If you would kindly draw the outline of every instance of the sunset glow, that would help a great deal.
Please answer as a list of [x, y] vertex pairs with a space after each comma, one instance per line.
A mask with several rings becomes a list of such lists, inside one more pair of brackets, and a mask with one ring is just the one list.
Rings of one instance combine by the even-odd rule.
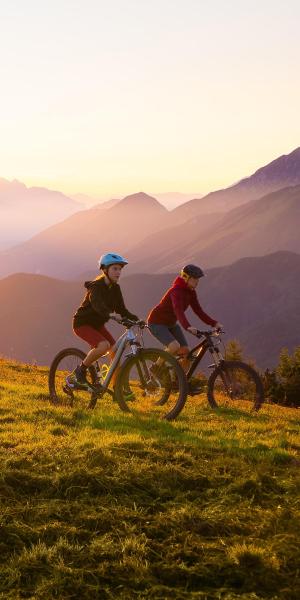
[[169, 0], [114, 0], [110, 3], [99, 0], [54, 0], [51, 4], [30, 0], [1, 3], [0, 70], [1, 79], [0, 144], [0, 177], [20, 180], [29, 185], [38, 185], [58, 189], [68, 194], [80, 192], [96, 196], [124, 195], [136, 191], [208, 191], [229, 185], [280, 155], [299, 147], [300, 134], [299, 32], [300, 4], [293, 0], [287, 2], [220, 0], [210, 4], [195, 0], [176, 2]]

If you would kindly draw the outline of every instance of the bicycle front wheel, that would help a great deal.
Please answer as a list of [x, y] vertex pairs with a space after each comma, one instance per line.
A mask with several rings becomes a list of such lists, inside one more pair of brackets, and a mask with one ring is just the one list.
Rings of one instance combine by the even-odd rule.
[[252, 410], [258, 411], [264, 400], [264, 391], [262, 381], [258, 373], [249, 365], [240, 361], [223, 361], [211, 374], [208, 381], [208, 389], [207, 393], [209, 405], [213, 408], [220, 406], [224, 406], [234, 408], [240, 408], [247, 411]]
[[[84, 359], [86, 354], [78, 348], [66, 348], [56, 355], [50, 367], [48, 384], [49, 383], [50, 400], [54, 404], [66, 405], [73, 406], [75, 402], [79, 406], [93, 408], [96, 402], [92, 394], [84, 390], [71, 390], [67, 385], [66, 378]], [[96, 377], [96, 373], [93, 366], [87, 371], [87, 380], [93, 385], [97, 384]]]
[[129, 357], [123, 364], [118, 375], [115, 388], [115, 397], [122, 411], [129, 411], [137, 415], [162, 418], [169, 420], [176, 418], [183, 408], [186, 400], [187, 392], [187, 383], [184, 371], [175, 358], [167, 352], [157, 349], [142, 349], [135, 355]]

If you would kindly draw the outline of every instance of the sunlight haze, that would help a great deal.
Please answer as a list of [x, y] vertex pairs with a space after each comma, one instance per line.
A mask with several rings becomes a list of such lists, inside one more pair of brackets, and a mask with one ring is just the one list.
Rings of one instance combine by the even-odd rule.
[[299, 32], [300, 4], [293, 0], [283, 2], [264, 0], [216, 2], [155, 0], [150, 3], [143, 0], [82, 1], [60, 0], [47, 3], [36, 0], [1, 2], [0, 71], [1, 76], [0, 123], [0, 177], [19, 180], [30, 186], [45, 186], [68, 194], [83, 193], [101, 197], [119, 196], [141, 190], [189, 192], [197, 190], [202, 193], [229, 185], [279, 156], [290, 152], [299, 145], [300, 133]]

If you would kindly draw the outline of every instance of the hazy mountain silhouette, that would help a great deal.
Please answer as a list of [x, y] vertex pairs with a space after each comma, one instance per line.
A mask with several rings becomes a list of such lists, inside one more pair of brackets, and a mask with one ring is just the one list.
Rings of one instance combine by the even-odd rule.
[[96, 205], [102, 201], [100, 198], [98, 199], [89, 196], [89, 195], [81, 193], [77, 193], [75, 194], [70, 194], [70, 199], [71, 197], [74, 201], [79, 202], [86, 208], [91, 208]]
[[[150, 195], [155, 197], [159, 202], [169, 210], [171, 210], [180, 205], [192, 199], [197, 198], [201, 198], [204, 194], [194, 193], [168, 192], [161, 193], [155, 193]], [[121, 198], [117, 199], [113, 198], [109, 199], [97, 199], [86, 194], [77, 193], [69, 196], [77, 201], [81, 203], [87, 208], [97, 207], [101, 208], [108, 208], [112, 206], [121, 200]]]
[[81, 194], [79, 193], [69, 196], [72, 198], [76, 201], [80, 202], [81, 203], [86, 207], [84, 208], [109, 208], [113, 206], [115, 204], [121, 200], [119, 199], [111, 199], [107, 200], [98, 198], [100, 199], [93, 198], [85, 194]]
[[203, 194], [197, 193], [192, 193], [170, 192], [166, 192], [162, 193], [153, 193], [154, 197], [160, 202], [169, 210], [171, 210], [191, 200], [196, 198], [198, 199], [203, 197]]
[[161, 228], [168, 211], [154, 198], [144, 193], [138, 193], [126, 197], [116, 205], [106, 210], [95, 208], [79, 212], [62, 222], [47, 229], [30, 240], [16, 247], [0, 253], [0, 277], [15, 272], [25, 272], [40, 273], [65, 278], [71, 278], [93, 267], [102, 252], [113, 250], [124, 253], [131, 246], [137, 243], [152, 232]]
[[300, 146], [288, 155], [283, 155], [258, 170], [250, 176], [227, 188], [212, 192], [200, 199], [194, 199], [180, 206], [173, 211], [174, 222], [181, 222], [195, 216], [210, 213], [216, 213], [229, 210], [240, 205], [259, 198], [269, 193], [280, 189], [286, 187], [300, 184]]
[[[224, 323], [228, 339], [237, 338], [241, 340], [248, 354], [255, 358], [259, 366], [266, 367], [276, 364], [280, 350], [284, 345], [292, 351], [299, 343], [300, 311], [300, 255], [288, 252], [279, 252], [263, 257], [242, 259], [231, 265], [210, 270], [198, 286], [198, 294], [201, 303], [207, 312]], [[83, 282], [68, 282], [30, 274], [16, 274], [0, 280], [0, 352], [8, 356], [27, 361], [37, 360], [40, 364], [49, 364], [54, 354], [63, 347], [73, 345], [84, 347], [73, 335], [71, 329], [72, 314], [84, 295]], [[145, 317], [152, 306], [157, 303], [176, 274], [151, 275], [137, 274], [122, 278], [121, 285], [127, 306], [141, 317]], [[189, 313], [191, 322], [199, 327], [199, 322], [193, 313]], [[154, 345], [153, 337], [146, 338], [147, 345]], [[111, 329], [120, 333], [123, 329], [109, 325]], [[195, 339], [188, 334], [190, 345]]]
[[[63, 278], [71, 278], [91, 269], [96, 262], [99, 254], [111, 249], [130, 255], [130, 271], [164, 272], [176, 270], [185, 262], [198, 261], [205, 267], [228, 264], [243, 256], [261, 255], [279, 250], [300, 251], [296, 225], [299, 221], [299, 186], [294, 185], [300, 178], [300, 147], [289, 155], [281, 157], [259, 170], [252, 176], [225, 190], [213, 193], [199, 200], [193, 200], [170, 212], [153, 197], [144, 193], [132, 194], [119, 201], [112, 200], [88, 210], [79, 212], [36, 235], [25, 243], [0, 253], [0, 277], [18, 271], [40, 273]], [[267, 195], [262, 198], [255, 198], [264, 191], [278, 187], [279, 191]], [[291, 188], [281, 190], [287, 181], [293, 184]]]
[[291, 351], [300, 344], [299, 332], [300, 326], [300, 254], [282, 251], [262, 257], [244, 258], [228, 266], [209, 270], [201, 296], [205, 305], [209, 307], [211, 313], [218, 315], [230, 336], [239, 339], [249, 355], [255, 358], [259, 366], [264, 367], [275, 365], [278, 359], [278, 354], [282, 347], [286, 347]]
[[11, 246], [31, 237], [36, 233], [82, 209], [82, 204], [68, 197], [60, 192], [38, 187], [34, 187], [28, 188], [22, 183], [16, 180], [10, 182], [0, 177], [0, 249]]
[[[169, 272], [179, 268], [184, 262], [199, 262], [204, 268], [228, 264], [244, 256], [260, 256], [282, 250], [300, 252], [300, 237], [299, 233], [300, 215], [300, 186], [293, 186], [270, 194], [257, 200], [253, 200], [224, 214], [206, 215], [192, 219], [178, 226], [153, 235], [143, 241], [128, 253], [131, 260], [130, 269], [136, 272]], [[156, 247], [160, 247], [160, 253], [155, 252]]]
[[106, 209], [111, 208], [117, 204], [122, 200], [120, 199], [115, 199], [113, 198], [97, 204], [96, 204], [95, 208], [104, 209]]
[[207, 232], [215, 229], [221, 221], [223, 217], [223, 213], [218, 214], [209, 214], [193, 218], [188, 221], [178, 225], [169, 227], [148, 236], [137, 245], [130, 248], [127, 254], [129, 261], [128, 272], [148, 272], [150, 273], [169, 272], [177, 270], [186, 263], [196, 261], [195, 254], [201, 244], [201, 238], [206, 239]]

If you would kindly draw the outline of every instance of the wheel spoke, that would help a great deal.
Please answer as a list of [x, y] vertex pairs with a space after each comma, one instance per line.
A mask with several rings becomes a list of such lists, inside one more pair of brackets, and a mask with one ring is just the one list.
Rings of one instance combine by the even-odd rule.
[[116, 387], [116, 396], [120, 406], [123, 410], [130, 411], [136, 414], [144, 416], [153, 416], [170, 419], [174, 417], [179, 413], [185, 402], [186, 390], [186, 382], [184, 374], [178, 362], [170, 355], [157, 349], [153, 350], [143, 350], [135, 357], [130, 358], [123, 366], [119, 375]]
[[[49, 388], [51, 401], [56, 404], [71, 406], [73, 405], [93, 408], [97, 400], [97, 394], [92, 394], [89, 391], [73, 388], [68, 385], [66, 378], [79, 366], [86, 355], [80, 350], [75, 348], [61, 351], [55, 358], [50, 368], [49, 377]], [[94, 387], [97, 383], [95, 368], [92, 366], [87, 372], [86, 377], [88, 382]]]
[[237, 408], [249, 411], [254, 409], [258, 410], [263, 401], [263, 390], [262, 383], [258, 374], [253, 368], [246, 364], [239, 361], [226, 361], [210, 375], [208, 386], [208, 399], [212, 407], [220, 406], [224, 406], [233, 408]]

